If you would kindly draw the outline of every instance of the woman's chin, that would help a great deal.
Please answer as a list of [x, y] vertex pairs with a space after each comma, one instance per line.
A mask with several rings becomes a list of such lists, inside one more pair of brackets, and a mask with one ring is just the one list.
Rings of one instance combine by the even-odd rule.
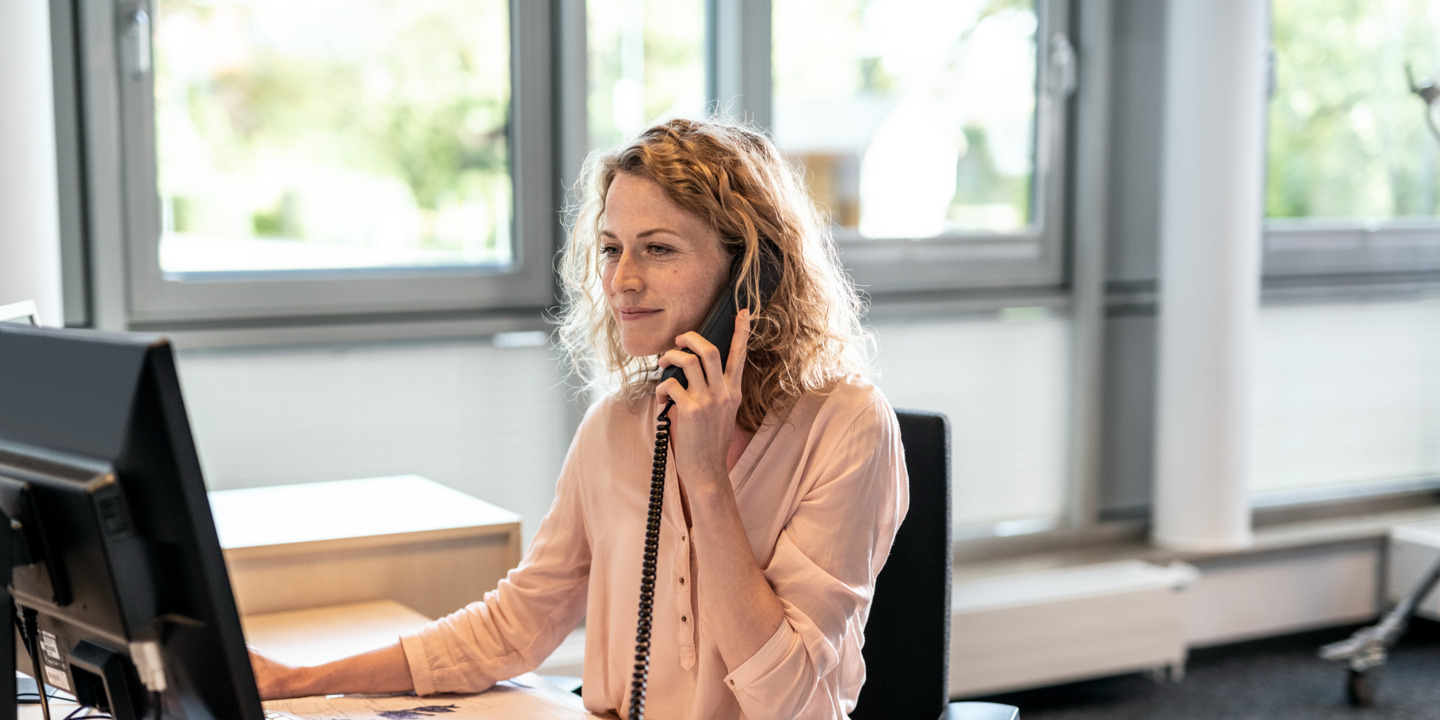
[[627, 339], [622, 336], [620, 344], [625, 353], [632, 357], [647, 357], [659, 355], [674, 347], [674, 343], [666, 343], [652, 338], [633, 338]]

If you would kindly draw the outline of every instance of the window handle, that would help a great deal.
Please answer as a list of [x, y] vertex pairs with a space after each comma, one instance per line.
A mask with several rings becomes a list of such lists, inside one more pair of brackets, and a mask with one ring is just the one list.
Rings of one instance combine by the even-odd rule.
[[144, 7], [139, 7], [131, 17], [127, 33], [131, 46], [132, 56], [134, 60], [132, 67], [134, 76], [139, 80], [149, 74], [151, 69], [150, 18]]
[[1048, 60], [1051, 72], [1051, 79], [1050, 86], [1061, 98], [1068, 97], [1074, 93], [1077, 83], [1077, 61], [1075, 52], [1071, 43], [1065, 34], [1057, 32], [1050, 36], [1048, 52]]

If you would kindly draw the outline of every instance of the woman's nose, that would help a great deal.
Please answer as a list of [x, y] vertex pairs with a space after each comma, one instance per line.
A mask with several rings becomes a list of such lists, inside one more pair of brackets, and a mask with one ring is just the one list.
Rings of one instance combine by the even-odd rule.
[[620, 257], [616, 262], [614, 274], [611, 280], [612, 289], [616, 292], [638, 291], [644, 288], [643, 278], [637, 263], [631, 260], [627, 254], [622, 253]]

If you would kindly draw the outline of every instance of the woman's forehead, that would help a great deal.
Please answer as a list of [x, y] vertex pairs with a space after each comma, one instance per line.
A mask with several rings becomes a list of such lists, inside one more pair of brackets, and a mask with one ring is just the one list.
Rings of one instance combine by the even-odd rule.
[[643, 232], [653, 229], [685, 230], [690, 233], [702, 229], [713, 231], [702, 217], [678, 205], [658, 182], [644, 176], [623, 173], [618, 175], [608, 190], [603, 215], [601, 219], [602, 232]]

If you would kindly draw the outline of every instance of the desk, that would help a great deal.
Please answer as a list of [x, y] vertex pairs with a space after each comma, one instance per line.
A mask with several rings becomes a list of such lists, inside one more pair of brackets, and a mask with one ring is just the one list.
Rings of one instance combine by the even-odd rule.
[[[399, 635], [413, 630], [428, 621], [426, 617], [393, 601], [371, 602], [245, 617], [241, 622], [248, 642], [280, 660], [296, 664], [313, 664], [393, 643]], [[549, 683], [532, 672], [514, 679], [520, 686], [508, 685], [491, 692], [469, 697], [439, 696], [432, 698], [407, 697], [409, 703], [475, 705], [488, 699], [492, 706], [504, 708], [503, 714], [463, 711], [445, 714], [446, 720], [490, 720], [499, 716], [509, 720], [595, 720], [600, 717], [584, 711], [580, 698]], [[39, 705], [21, 705], [16, 720], [41, 720], [42, 711]], [[52, 717], [58, 720], [75, 708], [74, 703], [52, 702]], [[266, 707], [285, 701], [271, 701]]]
[[[399, 635], [412, 631], [427, 622], [428, 618], [393, 601], [379, 601], [324, 608], [317, 608], [244, 617], [241, 622], [248, 642], [280, 660], [294, 664], [313, 664], [387, 645], [396, 641]], [[521, 687], [509, 686], [471, 698], [475, 700], [490, 698], [497, 706], [503, 703], [506, 718], [552, 718], [560, 720], [601, 717], [585, 712], [579, 697], [554, 686], [531, 672], [514, 679]], [[454, 720], [480, 719], [487, 716], [468, 712], [456, 712], [445, 716]], [[450, 700], [424, 700], [410, 696], [407, 703], [450, 704]], [[269, 702], [266, 707], [273, 708], [281, 703]]]
[[241, 616], [386, 599], [391, 599], [431, 617], [440, 617], [480, 598], [520, 561], [520, 516], [416, 475], [210, 492], [211, 508]]

